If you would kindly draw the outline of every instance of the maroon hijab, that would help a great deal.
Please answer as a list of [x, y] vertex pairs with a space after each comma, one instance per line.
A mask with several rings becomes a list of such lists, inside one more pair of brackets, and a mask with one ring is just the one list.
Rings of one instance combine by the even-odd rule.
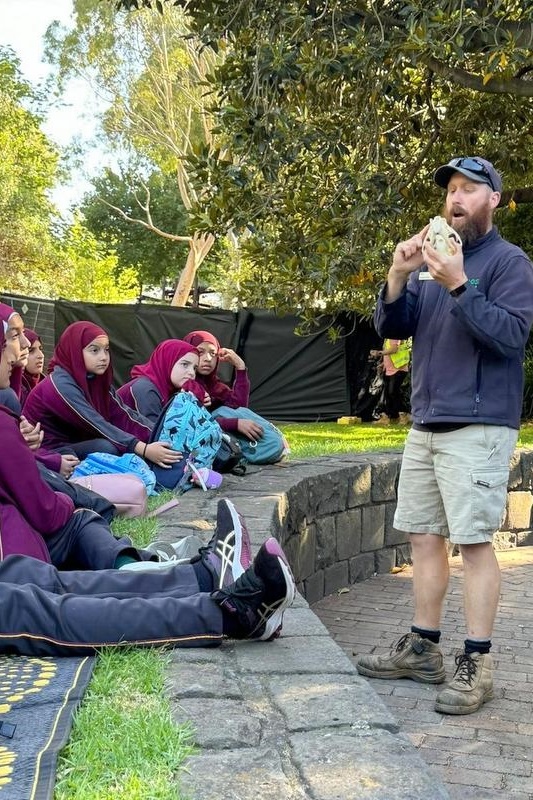
[[[22, 392], [22, 385], [23, 367], [17, 367], [19, 366], [13, 368], [10, 380], [10, 385], [20, 401]], [[2, 321], [2, 325], [4, 341], [5, 343], [5, 332], [8, 327], [9, 319], [15, 314], [20, 314], [14, 308], [4, 303], [0, 303], [0, 320]]]
[[49, 373], [53, 371], [54, 367], [59, 366], [66, 370], [74, 379], [88, 400], [94, 407], [100, 415], [107, 419], [109, 418], [110, 398], [109, 392], [113, 378], [113, 371], [110, 363], [104, 374], [89, 376], [86, 371], [82, 349], [99, 336], [107, 336], [107, 332], [94, 323], [87, 321], [80, 321], [71, 324], [63, 332], [58, 341], [48, 368]]
[[199, 354], [195, 346], [179, 339], [167, 339], [157, 345], [147, 362], [133, 367], [130, 374], [132, 379], [143, 377], [147, 378], [155, 384], [162, 398], [163, 403], [167, 402], [171, 395], [177, 391], [170, 379], [172, 369], [176, 362], [188, 353]]
[[[43, 373], [33, 374], [24, 369], [22, 380], [23, 390], [26, 394], [44, 378]], [[30, 349], [36, 341], [42, 344], [41, 337], [33, 330], [25, 327], [24, 334], [30, 343]]]
[[[206, 342], [211, 344], [217, 349], [217, 355], [220, 348], [220, 344], [218, 340], [214, 335], [207, 331], [198, 330], [191, 332], [184, 337], [184, 341], [189, 343], [197, 348], [201, 344]], [[204, 375], [197, 373], [195, 380], [205, 388], [208, 394], [212, 395], [216, 385], [220, 383], [220, 379], [217, 378], [218, 356], [216, 357], [214, 370], [208, 375]]]
[[8, 321], [13, 314], [18, 314], [18, 312], [12, 307], [4, 303], [0, 303], [0, 320], [6, 324], [3, 326], [5, 331]]

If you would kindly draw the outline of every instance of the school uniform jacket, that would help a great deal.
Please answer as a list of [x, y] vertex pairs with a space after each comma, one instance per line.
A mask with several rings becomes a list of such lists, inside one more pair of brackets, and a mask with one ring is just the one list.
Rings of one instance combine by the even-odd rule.
[[33, 557], [50, 563], [50, 557], [44, 539], [64, 526], [74, 513], [74, 502], [66, 495], [53, 490], [41, 479], [34, 455], [24, 441], [19, 429], [19, 418], [4, 407], [0, 406], [0, 436], [3, 454], [0, 460], [0, 560], [5, 559], [9, 555], [19, 554]]
[[153, 381], [146, 377], [142, 376], [134, 379], [125, 384], [117, 390], [117, 394], [123, 404], [141, 414], [154, 424], [156, 423], [162, 411], [165, 404], [161, 395], [157, 387]]
[[107, 439], [116, 447], [119, 453], [132, 452], [139, 441], [148, 442], [153, 425], [150, 421], [132, 409], [127, 408], [118, 397], [114, 389], [110, 387], [110, 411], [108, 420], [99, 414], [71, 375], [62, 367], [56, 366], [51, 374], [35, 387], [28, 396], [23, 411], [28, 420], [34, 424], [40, 422], [44, 432], [43, 447], [53, 449], [97, 438]]

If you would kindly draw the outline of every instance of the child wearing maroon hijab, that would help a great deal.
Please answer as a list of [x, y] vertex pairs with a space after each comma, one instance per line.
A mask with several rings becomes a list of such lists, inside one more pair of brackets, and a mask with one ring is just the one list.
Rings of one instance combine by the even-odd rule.
[[56, 451], [73, 453], [80, 459], [93, 452], [105, 452], [118, 455], [131, 451], [165, 469], [182, 459], [182, 455], [163, 442], [149, 442], [153, 424], [136, 411], [124, 405], [112, 387], [113, 376], [109, 350], [109, 338], [104, 330], [92, 322], [80, 321], [68, 326], [60, 337], [49, 365], [50, 374], [29, 393], [24, 408], [25, 417], [33, 424], [40, 422], [44, 431], [43, 445]]
[[[228, 348], [221, 348], [219, 342], [214, 335], [206, 331], [192, 331], [184, 337], [184, 341], [194, 345], [199, 352], [200, 358], [195, 381], [204, 389], [203, 403], [211, 412], [222, 406], [226, 406], [231, 408], [248, 407], [249, 400], [250, 384], [245, 362], [232, 350]], [[259, 440], [263, 434], [263, 429], [256, 421], [243, 418], [232, 418], [217, 416], [217, 421], [226, 433], [240, 434], [253, 442]], [[219, 361], [231, 364], [237, 373], [231, 388], [217, 377], [217, 369]], [[190, 385], [186, 384], [184, 388], [192, 390]]]
[[27, 358], [27, 362], [22, 372], [21, 395], [21, 405], [24, 406], [25, 401], [29, 393], [45, 376], [43, 373], [44, 361], [44, 355], [41, 338], [34, 330], [28, 328], [24, 328], [24, 334], [29, 342], [29, 350]]
[[[131, 379], [116, 392], [125, 405], [134, 409], [155, 424], [171, 396], [181, 390], [186, 381], [194, 381], [199, 358], [198, 350], [192, 345], [177, 339], [168, 339], [159, 343], [146, 363], [134, 366], [131, 371]], [[205, 394], [196, 383], [189, 389], [195, 393], [201, 404]]]
[[0, 390], [0, 403], [7, 407], [15, 413], [20, 415], [22, 406], [21, 399], [21, 395], [22, 377], [24, 369], [25, 359], [28, 353], [30, 344], [24, 333], [24, 326], [21, 318], [14, 308], [4, 303], [0, 303], [0, 323], [2, 324], [5, 335], [6, 341], [18, 339], [20, 346], [20, 365], [13, 365], [10, 378], [9, 385]]

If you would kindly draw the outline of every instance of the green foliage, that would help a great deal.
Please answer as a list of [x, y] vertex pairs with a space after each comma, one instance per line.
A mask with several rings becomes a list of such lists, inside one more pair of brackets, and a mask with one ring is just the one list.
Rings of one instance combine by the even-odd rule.
[[[201, 0], [187, 5], [196, 35], [225, 55], [207, 79], [221, 149], [198, 148], [190, 162], [203, 203], [195, 208], [195, 221], [203, 230], [254, 230], [242, 249], [252, 266], [249, 279], [241, 285], [241, 298], [253, 304], [312, 315], [318, 307], [329, 312], [351, 307], [368, 314], [396, 241], [422, 227], [439, 208], [442, 195], [430, 180], [435, 167], [457, 154], [483, 154], [503, 169], [508, 189], [532, 185], [533, 169], [531, 155], [533, 147], [531, 57], [533, 3], [502, 0], [491, 4], [454, 1], [438, 3], [355, 0], [336, 0], [327, 4], [297, 0], [230, 2], [226, 0]], [[133, 9], [136, 3], [126, 0], [120, 6]]]
[[10, 51], [0, 48], [0, 276], [4, 285], [14, 289], [40, 284], [46, 271], [54, 267], [54, 241], [51, 224], [52, 205], [47, 194], [58, 177], [58, 152], [40, 129], [41, 117], [36, 108], [38, 99], [30, 85], [21, 78], [18, 61]]
[[151, 212], [154, 225], [170, 234], [186, 235], [187, 215], [179, 196], [175, 177], [154, 170], [141, 186], [138, 174], [120, 175], [107, 168], [104, 173], [93, 181], [94, 193], [85, 196], [80, 207], [87, 228], [108, 248], [116, 252], [118, 270], [133, 269], [137, 275], [139, 285], [160, 285], [170, 283], [180, 269], [188, 248], [186, 244], [156, 235], [139, 224], [132, 223], [110, 206], [118, 208], [131, 218], [145, 220], [145, 215], [140, 205], [145, 203], [149, 192]]
[[[88, 227], [116, 250], [120, 268], [131, 267], [137, 271], [141, 284], [163, 285], [182, 271], [189, 251], [189, 237], [193, 235], [186, 209], [199, 198], [187, 179], [186, 160], [193, 147], [208, 143], [212, 137], [205, 103], [203, 77], [216, 61], [215, 54], [206, 47], [200, 52], [194, 47], [187, 19], [182, 11], [168, 7], [162, 16], [143, 11], [136, 15], [115, 14], [111, 6], [98, 0], [75, 0], [75, 27], [69, 32], [57, 27], [49, 28], [47, 53], [57, 66], [59, 86], [70, 76], [81, 73], [92, 80], [107, 106], [101, 120], [103, 138], [125, 165], [120, 176], [108, 170], [94, 182], [95, 192], [82, 203]], [[206, 282], [219, 260], [214, 252], [202, 270], [202, 279]], [[119, 214], [99, 204], [97, 197], [117, 207]]]
[[91, 232], [85, 228], [78, 216], [64, 235], [61, 254], [64, 261], [64, 270], [55, 292], [76, 301], [115, 303], [135, 301], [140, 291], [137, 273], [132, 267], [119, 270], [117, 256], [107, 250]]

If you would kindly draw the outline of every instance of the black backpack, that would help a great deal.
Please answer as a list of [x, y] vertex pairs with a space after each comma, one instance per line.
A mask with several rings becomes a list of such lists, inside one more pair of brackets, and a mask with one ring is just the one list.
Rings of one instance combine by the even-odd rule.
[[212, 469], [220, 473], [232, 473], [238, 475], [244, 475], [246, 468], [246, 461], [243, 455], [240, 443], [237, 438], [227, 433], [222, 432], [222, 442], [213, 462]]

